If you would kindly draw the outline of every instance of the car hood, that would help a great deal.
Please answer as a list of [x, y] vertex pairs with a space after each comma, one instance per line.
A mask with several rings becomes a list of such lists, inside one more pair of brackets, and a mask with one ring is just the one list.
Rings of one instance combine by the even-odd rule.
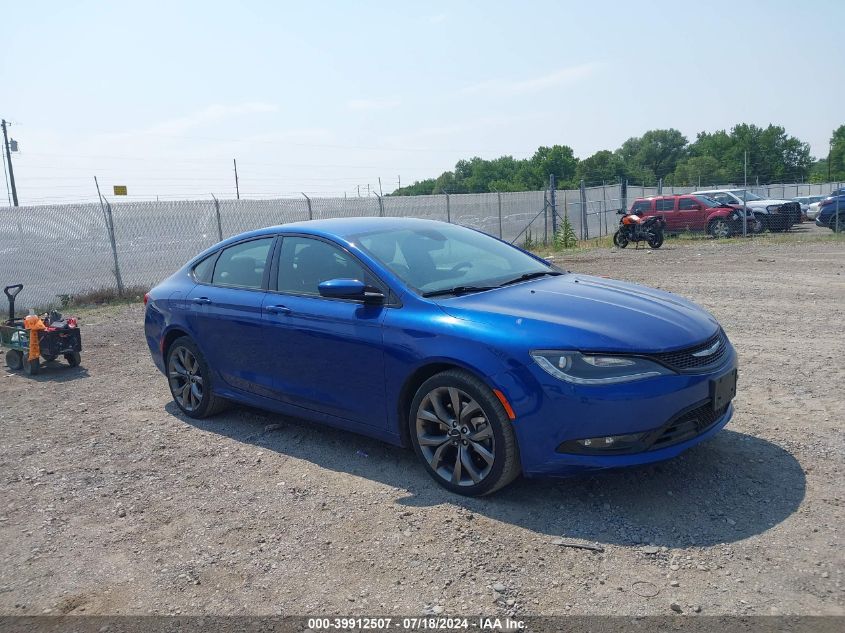
[[488, 326], [491, 335], [502, 337], [505, 341], [534, 348], [577, 349], [587, 351], [658, 352], [688, 347], [704, 341], [718, 331], [719, 326], [714, 317], [698, 306], [676, 295], [635, 284], [579, 274], [566, 274], [555, 277], [548, 277], [487, 291], [439, 300], [438, 305], [451, 317]]
[[793, 200], [775, 199], [767, 199], [765, 200], [760, 200], [755, 202], [762, 205], [770, 205], [777, 204], [779, 205], [797, 203]]

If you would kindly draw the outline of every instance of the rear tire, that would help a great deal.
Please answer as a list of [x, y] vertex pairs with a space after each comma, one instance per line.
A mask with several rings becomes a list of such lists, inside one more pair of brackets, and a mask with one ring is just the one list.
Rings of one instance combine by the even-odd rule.
[[64, 358], [70, 367], [75, 367], [79, 365], [81, 361], [81, 356], [79, 352], [74, 351], [70, 352], [64, 354]]
[[659, 249], [662, 245], [664, 241], [664, 235], [662, 231], [655, 233], [651, 234], [647, 240], [647, 242], [652, 249]]
[[411, 440], [415, 451], [430, 476], [439, 484], [451, 492], [467, 496], [487, 495], [511, 483], [522, 471], [514, 430], [503, 405], [486, 384], [467, 371], [455, 369], [437, 374], [422, 384], [411, 402], [408, 421]]
[[23, 357], [22, 353], [18, 350], [13, 349], [6, 352], [5, 358], [6, 364], [9, 369], [13, 371], [19, 371], [23, 366]]
[[168, 350], [165, 366], [171, 393], [175, 402], [182, 412], [189, 417], [199, 419], [211, 416], [225, 408], [227, 401], [213, 394], [212, 374], [211, 370], [196, 344], [188, 337], [180, 337], [173, 342]]

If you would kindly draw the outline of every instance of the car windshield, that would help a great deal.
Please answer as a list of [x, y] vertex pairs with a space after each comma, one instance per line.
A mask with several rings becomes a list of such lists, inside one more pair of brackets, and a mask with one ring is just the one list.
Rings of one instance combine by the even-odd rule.
[[738, 199], [743, 200], [743, 193], [745, 193], [745, 201], [752, 201], [763, 200], [762, 197], [750, 191], [744, 190], [732, 190], [731, 193], [735, 195]]
[[707, 196], [701, 195], [696, 196], [697, 200], [708, 208], [717, 207], [721, 206], [722, 203], [714, 199]]
[[537, 276], [560, 274], [558, 270], [503, 242], [477, 231], [453, 225], [440, 225], [430, 228], [398, 228], [373, 231], [351, 236], [349, 240], [359, 245], [414, 290], [423, 295], [456, 294], [486, 289]]

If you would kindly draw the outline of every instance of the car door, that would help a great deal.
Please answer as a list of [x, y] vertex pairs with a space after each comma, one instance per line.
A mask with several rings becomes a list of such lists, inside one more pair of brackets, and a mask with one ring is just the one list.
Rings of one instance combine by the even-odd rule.
[[224, 249], [214, 256], [213, 269], [208, 280], [197, 279], [199, 283], [188, 293], [187, 300], [189, 324], [212, 371], [231, 387], [251, 392], [259, 392], [261, 384], [268, 385], [272, 382], [265, 366], [262, 311], [269, 271], [270, 254], [275, 240], [274, 235], [240, 242]]
[[384, 290], [385, 296], [389, 294], [386, 287], [372, 275], [354, 255], [333, 242], [312, 236], [300, 235], [284, 235], [277, 251], [264, 312], [267, 352], [272, 364], [275, 397], [290, 404], [369, 426], [386, 427], [385, 385], [382, 325], [387, 307], [361, 301], [321, 297], [318, 290], [319, 283], [332, 279], [356, 279]]
[[670, 232], [680, 230], [678, 229], [679, 223], [678, 214], [675, 209], [675, 197], [662, 197], [655, 200], [654, 214], [665, 218], [666, 224], [666, 229]]
[[683, 196], [678, 199], [678, 211], [677, 211], [679, 226], [679, 230], [703, 231], [706, 227], [706, 210], [704, 205], [697, 199], [691, 196]]

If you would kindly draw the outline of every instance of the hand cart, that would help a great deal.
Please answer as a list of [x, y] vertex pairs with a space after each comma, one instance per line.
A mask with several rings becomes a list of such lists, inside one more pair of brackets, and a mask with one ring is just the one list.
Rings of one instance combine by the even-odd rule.
[[30, 335], [34, 333], [39, 337], [40, 357], [49, 363], [62, 355], [70, 367], [79, 366], [81, 359], [81, 341], [80, 330], [76, 327], [49, 327], [44, 330], [29, 330], [24, 327], [24, 319], [15, 317], [15, 299], [24, 287], [21, 283], [4, 287], [4, 292], [9, 300], [9, 318], [4, 322], [0, 322], [0, 348], [7, 349], [5, 356], [6, 363], [9, 369], [17, 371], [23, 368], [27, 374], [34, 375], [39, 372], [41, 365], [40, 358], [29, 361]]

